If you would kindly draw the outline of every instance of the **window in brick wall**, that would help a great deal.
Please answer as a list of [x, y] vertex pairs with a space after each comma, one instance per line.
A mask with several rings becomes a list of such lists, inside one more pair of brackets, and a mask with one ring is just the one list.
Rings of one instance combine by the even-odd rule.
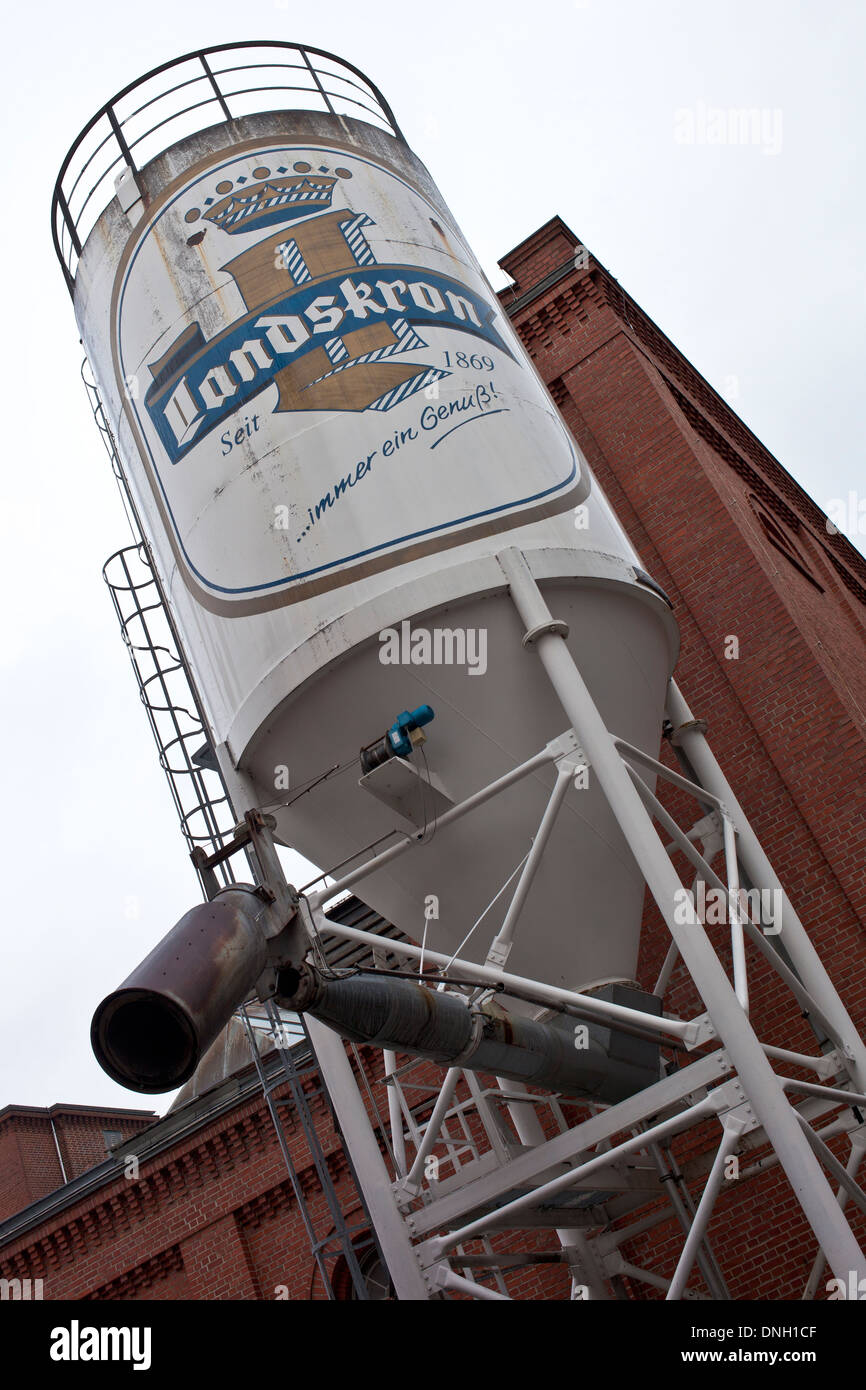
[[[395, 1301], [396, 1294], [388, 1272], [376, 1248], [369, 1245], [365, 1250], [358, 1252], [358, 1262], [365, 1285], [368, 1299], [372, 1301]], [[350, 1301], [357, 1300], [359, 1296], [354, 1287], [345, 1257], [341, 1254], [336, 1262], [332, 1279], [332, 1287], [337, 1301]]]
[[123, 1140], [123, 1132], [118, 1129], [102, 1129], [101, 1133], [105, 1144], [106, 1152], [110, 1152], [112, 1148]]

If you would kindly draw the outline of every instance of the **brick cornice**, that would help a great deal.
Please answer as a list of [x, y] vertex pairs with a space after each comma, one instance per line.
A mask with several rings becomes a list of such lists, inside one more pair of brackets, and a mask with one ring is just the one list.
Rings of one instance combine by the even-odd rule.
[[[591, 308], [593, 299], [607, 306], [620, 324], [627, 339], [657, 368], [680, 407], [684, 402], [705, 419], [704, 436], [725, 444], [717, 451], [795, 530], [805, 524], [846, 587], [861, 602], [866, 604], [866, 560], [842, 532], [827, 532], [826, 517], [812, 497], [798, 484], [725, 401], [595, 257], [589, 257], [587, 266], [577, 270], [572, 260], [565, 261], [528, 288], [519, 284], [520, 265], [548, 241], [567, 232], [574, 246], [581, 243], [559, 218], [554, 218], [499, 262], [519, 283], [499, 293], [500, 302], [525, 337], [532, 318], [539, 318], [539, 332], [543, 332], [546, 318], [550, 320], [548, 333], [552, 340], [556, 332], [555, 319], [572, 319], [578, 302]], [[698, 422], [693, 414], [691, 422], [695, 428]]]

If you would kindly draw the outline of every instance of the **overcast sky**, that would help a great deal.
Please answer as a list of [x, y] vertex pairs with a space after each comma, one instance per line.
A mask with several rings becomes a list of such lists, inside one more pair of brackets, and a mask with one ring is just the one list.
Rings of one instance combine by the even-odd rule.
[[[81, 354], [71, 306], [49, 239], [49, 205], [55, 174], [74, 135], [108, 98], [146, 70], [193, 48], [235, 40], [279, 38], [331, 50], [359, 66], [380, 86], [497, 287], [505, 282], [496, 260], [558, 212], [823, 508], [865, 488], [863, 436], [864, 185], [862, 166], [866, 5], [854, 0], [535, 0], [441, 0], [436, 4], [335, 0], [313, 6], [262, 0], [149, 0], [148, 6], [46, 0], [5, 10], [3, 53], [2, 374], [4, 454], [0, 490], [3, 633], [0, 649], [4, 782], [1, 838], [6, 906], [3, 918], [0, 1104], [90, 1103], [165, 1109], [166, 1099], [137, 1097], [110, 1082], [91, 1056], [88, 1027], [94, 1007], [197, 898], [197, 889], [101, 576], [102, 561], [130, 538], [79, 377]], [[759, 139], [746, 144], [710, 143], [714, 111], [760, 110]]]

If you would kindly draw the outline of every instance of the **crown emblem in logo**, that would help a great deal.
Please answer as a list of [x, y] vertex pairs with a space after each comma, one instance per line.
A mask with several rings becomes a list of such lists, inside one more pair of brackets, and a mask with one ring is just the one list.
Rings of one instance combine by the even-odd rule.
[[202, 218], [230, 234], [257, 230], [328, 210], [331, 204], [333, 190], [339, 178], [352, 178], [351, 171], [341, 168], [332, 173], [325, 165], [315, 170], [305, 160], [293, 164], [293, 170], [281, 165], [274, 172], [262, 165], [253, 170], [254, 182], [248, 184], [245, 176], [241, 175], [234, 182], [224, 179], [217, 183], [215, 192], [220, 198], [209, 197], [204, 200], [204, 210], [195, 207], [186, 213], [185, 220], [190, 223]]

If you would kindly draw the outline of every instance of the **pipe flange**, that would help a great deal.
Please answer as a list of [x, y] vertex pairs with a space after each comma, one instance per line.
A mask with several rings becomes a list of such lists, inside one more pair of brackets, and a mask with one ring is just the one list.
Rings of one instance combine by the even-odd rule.
[[481, 1042], [486, 1021], [484, 1015], [479, 1011], [474, 1011], [472, 1015], [472, 1028], [469, 1040], [465, 1048], [456, 1056], [450, 1060], [448, 1064], [450, 1068], [463, 1066], [470, 1060], [477, 1050]]
[[567, 623], [561, 620], [552, 619], [548, 622], [538, 624], [529, 629], [523, 637], [522, 643], [525, 648], [533, 645], [538, 638], [544, 635], [558, 635], [565, 639], [569, 636], [569, 627]]
[[306, 962], [297, 964], [287, 963], [279, 967], [276, 972], [274, 996], [278, 1005], [299, 1013], [307, 1011], [317, 1003], [321, 995], [320, 980], [315, 968]]
[[706, 735], [708, 728], [708, 722], [704, 719], [695, 719], [684, 724], [673, 730], [670, 736], [670, 743], [675, 747], [681, 745], [683, 735], [697, 733], [702, 735]]

